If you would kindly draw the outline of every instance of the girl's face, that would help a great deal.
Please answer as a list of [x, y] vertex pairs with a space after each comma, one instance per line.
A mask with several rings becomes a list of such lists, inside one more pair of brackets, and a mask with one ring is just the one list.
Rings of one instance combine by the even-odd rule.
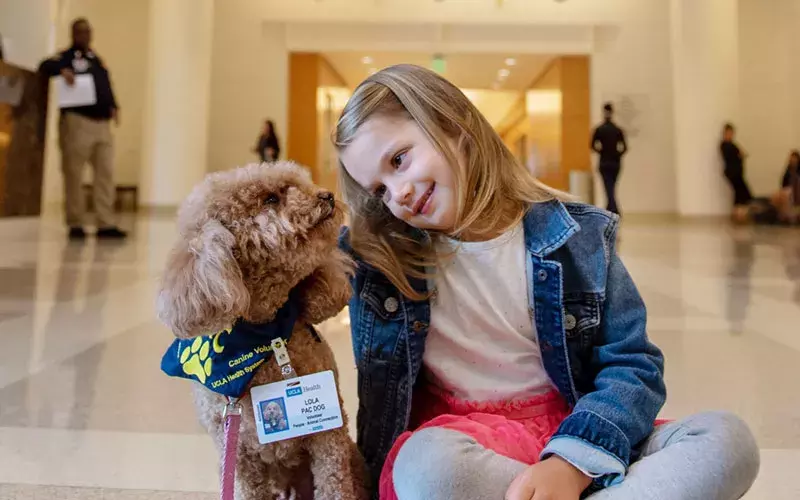
[[340, 158], [349, 175], [360, 185], [372, 195], [382, 199], [394, 216], [414, 227], [448, 233], [454, 228], [457, 208], [456, 183], [452, 168], [444, 157], [427, 138], [421, 128], [411, 119], [376, 116], [366, 121], [357, 132], [351, 144], [340, 152]]

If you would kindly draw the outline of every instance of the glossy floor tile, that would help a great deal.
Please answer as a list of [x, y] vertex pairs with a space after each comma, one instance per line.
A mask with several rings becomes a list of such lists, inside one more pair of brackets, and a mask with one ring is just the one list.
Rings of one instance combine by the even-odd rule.
[[[131, 239], [121, 244], [67, 243], [58, 219], [0, 219], [0, 376], [0, 499], [216, 499], [216, 457], [212, 444], [196, 423], [187, 381], [168, 378], [159, 371], [160, 358], [172, 335], [154, 318], [154, 296], [161, 267], [174, 236], [174, 223], [170, 218], [144, 217], [124, 221], [133, 231]], [[800, 365], [800, 230], [773, 228], [732, 228], [722, 224], [625, 222], [620, 250], [649, 308], [649, 335], [665, 351], [669, 395], [663, 417], [678, 417], [706, 409], [728, 409], [742, 415], [752, 427], [762, 448], [762, 473], [748, 499], [800, 499], [800, 487], [792, 478], [800, 466], [800, 401], [796, 398]], [[347, 318], [343, 315], [320, 327], [337, 352], [348, 413], [355, 417], [355, 378]]]

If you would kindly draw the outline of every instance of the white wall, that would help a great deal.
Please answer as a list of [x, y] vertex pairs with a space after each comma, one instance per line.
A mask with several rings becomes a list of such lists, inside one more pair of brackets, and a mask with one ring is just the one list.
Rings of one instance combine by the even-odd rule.
[[755, 195], [766, 195], [776, 190], [782, 177], [790, 149], [800, 149], [800, 3], [795, 0], [739, 0], [740, 15], [739, 20], [740, 89], [741, 109], [738, 123], [740, 143], [750, 154], [746, 166], [747, 178]]
[[208, 167], [210, 171], [227, 169], [259, 160], [252, 150], [266, 118], [274, 120], [284, 153], [287, 128], [288, 85], [288, 52], [285, 46], [284, 27], [279, 24], [265, 23], [262, 15], [254, 15], [249, 6], [249, 0], [227, 0], [215, 2], [209, 141], [208, 146]]
[[177, 207], [207, 173], [207, 152], [204, 146], [208, 143], [214, 0], [151, 0], [150, 5], [149, 32], [150, 48], [148, 56], [149, 66], [146, 94], [147, 106], [145, 111], [144, 140], [141, 168], [141, 199], [144, 204], [161, 207]]
[[738, 74], [739, 70], [738, 43], [738, 5], [728, 0], [712, 0], [701, 2], [694, 0], [671, 0], [671, 10], [673, 79], [675, 121], [675, 156], [674, 169], [677, 179], [677, 212], [684, 216], [726, 215], [731, 211], [732, 194], [723, 177], [722, 160], [719, 151], [720, 131], [724, 123], [738, 118], [740, 107]]
[[[627, 130], [630, 151], [624, 160], [617, 197], [622, 209], [625, 213], [673, 213], [676, 209], [676, 182], [674, 162], [672, 76], [670, 58], [669, 2], [662, 0], [629, 0], [616, 3], [614, 26], [597, 28], [595, 49], [591, 60], [592, 114], [595, 123], [601, 122], [602, 104], [608, 100], [616, 101], [619, 124]], [[600, 183], [595, 182], [595, 203], [605, 206], [605, 196]]]

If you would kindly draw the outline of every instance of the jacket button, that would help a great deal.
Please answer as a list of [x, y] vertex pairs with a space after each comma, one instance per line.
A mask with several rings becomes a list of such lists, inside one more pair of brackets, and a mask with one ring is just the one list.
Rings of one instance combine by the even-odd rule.
[[421, 332], [423, 330], [427, 327], [427, 324], [423, 322], [419, 321], [415, 321], [412, 326], [413, 331], [417, 333]]
[[397, 299], [393, 297], [388, 297], [384, 302], [384, 306], [385, 310], [389, 313], [395, 313], [399, 308], [399, 303]]
[[565, 315], [564, 324], [566, 330], [572, 330], [575, 328], [576, 324], [576, 317], [570, 314]]
[[539, 270], [537, 274], [537, 277], [540, 282], [546, 281], [548, 274], [545, 270]]

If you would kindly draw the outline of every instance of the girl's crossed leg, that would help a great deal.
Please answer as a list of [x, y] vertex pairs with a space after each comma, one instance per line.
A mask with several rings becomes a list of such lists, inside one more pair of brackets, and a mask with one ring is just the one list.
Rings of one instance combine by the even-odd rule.
[[[707, 412], [658, 426], [642, 446], [642, 455], [629, 469], [624, 481], [590, 496], [590, 500], [681, 500], [685, 499], [732, 500], [743, 496], [755, 480], [759, 467], [759, 453], [754, 437], [745, 423], [737, 416], [724, 412]], [[404, 443], [397, 456], [391, 471], [394, 490], [400, 500], [442, 500], [456, 498], [463, 500], [503, 499], [513, 479], [530, 465], [508, 457], [478, 443], [476, 439], [459, 431], [437, 427], [428, 427], [416, 432]]]

